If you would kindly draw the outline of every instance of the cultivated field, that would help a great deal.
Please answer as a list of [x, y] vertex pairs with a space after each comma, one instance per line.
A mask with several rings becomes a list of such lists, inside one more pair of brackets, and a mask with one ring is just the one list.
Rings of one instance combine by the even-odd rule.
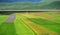
[[0, 35], [60, 35], [60, 12], [26, 12], [24, 13], [16, 13], [9, 15], [0, 15]]

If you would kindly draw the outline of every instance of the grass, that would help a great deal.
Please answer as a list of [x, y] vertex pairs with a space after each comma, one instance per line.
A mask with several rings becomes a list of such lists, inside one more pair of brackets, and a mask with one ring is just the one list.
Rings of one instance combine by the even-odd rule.
[[[60, 15], [57, 11], [57, 13], [41, 13], [42, 15], [35, 17], [38, 19], [33, 18], [29, 18], [27, 19], [33, 22], [46, 28], [55, 32], [60, 33], [59, 29], [60, 31]], [[46, 18], [42, 16], [54, 16], [51, 18]], [[36, 14], [33, 14], [33, 16], [36, 16]]]
[[[53, 30], [52, 31], [60, 33], [59, 29], [60, 30], [59, 26], [60, 28], [60, 14], [56, 13], [41, 13], [40, 17], [39, 14], [36, 18], [38, 19], [33, 18], [29, 18], [27, 19], [37, 24], [49, 29], [49, 30]], [[54, 16], [51, 18], [46, 18], [43, 16]], [[36, 16], [36, 14], [33, 14], [33, 16]]]
[[60, 30], [59, 32], [60, 28], [60, 23], [55, 23], [55, 22], [44, 19], [39, 19], [29, 18], [27, 19], [33, 22], [46, 28], [55, 32], [56, 32], [60, 33]]
[[0, 15], [0, 26], [1, 24], [2, 23], [8, 18], [8, 15]]
[[[60, 31], [60, 16], [56, 14], [55, 15], [53, 14], [50, 15], [55, 17], [51, 18], [48, 18], [48, 19], [41, 16], [39, 16], [35, 18], [27, 18], [26, 16], [24, 17], [20, 14], [16, 14], [16, 17], [14, 22], [4, 22], [8, 17], [8, 15], [0, 15], [0, 35], [36, 35], [32, 29], [25, 24], [22, 20], [22, 18], [26, 18], [32, 22], [34, 22], [34, 23], [44, 27], [50, 30], [55, 32], [60, 33], [59, 29]], [[47, 16], [51, 14], [46, 14], [45, 13], [45, 17], [47, 15]], [[33, 13], [32, 15], [34, 15]]]
[[[41, 18], [46, 19], [52, 21], [59, 23], [60, 23], [60, 13], [58, 12], [55, 13], [53, 12], [49, 13], [40, 13], [40, 17], [38, 14], [33, 14], [34, 16], [38, 15], [37, 18]], [[52, 18], [47, 18], [50, 16]]]
[[0, 35], [17, 35], [16, 32], [14, 25], [14, 23], [10, 22], [5, 22], [1, 24], [0, 29]]
[[5, 19], [6, 21], [9, 15], [0, 15], [0, 35], [17, 35], [16, 32], [14, 25], [14, 23], [12, 22], [5, 22]]
[[25, 25], [23, 21], [22, 23], [22, 19], [21, 21], [22, 18], [21, 15], [17, 14], [16, 17], [14, 24], [15, 24], [16, 31], [18, 35], [35, 35], [33, 31], [26, 25]]

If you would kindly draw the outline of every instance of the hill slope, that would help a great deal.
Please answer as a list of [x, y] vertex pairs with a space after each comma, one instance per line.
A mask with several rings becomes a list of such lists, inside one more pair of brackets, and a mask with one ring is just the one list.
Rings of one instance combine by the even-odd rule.
[[47, 9], [60, 9], [60, 1], [54, 1], [50, 3], [40, 2], [34, 2], [36, 3], [32, 2], [20, 2], [8, 3], [0, 3], [0, 10], [34, 10]]
[[60, 1], [55, 1], [47, 5], [42, 6], [41, 9], [60, 9]]

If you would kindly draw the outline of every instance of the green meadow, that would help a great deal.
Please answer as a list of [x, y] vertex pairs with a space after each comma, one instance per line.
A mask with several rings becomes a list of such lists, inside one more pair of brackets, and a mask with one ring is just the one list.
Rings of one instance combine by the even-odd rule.
[[[32, 16], [29, 16], [29, 17], [22, 15], [25, 14], [25, 15], [28, 13], [15, 13], [15, 17], [13, 22], [6, 22], [6, 21], [9, 17], [11, 15], [0, 15], [0, 35], [36, 35], [38, 34], [34, 31], [26, 24], [25, 23], [22, 19], [25, 18], [29, 19], [27, 20], [32, 22], [39, 26], [43, 26], [42, 27], [54, 32], [58, 33], [59, 35], [60, 33], [60, 13], [52, 13], [51, 11], [51, 13], [39, 12], [31, 13], [33, 12], [27, 14], [34, 16], [36, 17], [34, 18], [28, 18]], [[12, 16], [12, 18], [13, 18], [13, 17]]]
[[[36, 18], [28, 18], [28, 20], [30, 20], [31, 22], [33, 22], [50, 30], [51, 30], [58, 33], [60, 33], [60, 14], [59, 13], [43, 13], [42, 17], [41, 14], [37, 16], [37, 19]], [[48, 18], [49, 16], [53, 16], [51, 18]], [[33, 14], [33, 15], [36, 15], [36, 14]], [[47, 16], [48, 16], [48, 17]]]

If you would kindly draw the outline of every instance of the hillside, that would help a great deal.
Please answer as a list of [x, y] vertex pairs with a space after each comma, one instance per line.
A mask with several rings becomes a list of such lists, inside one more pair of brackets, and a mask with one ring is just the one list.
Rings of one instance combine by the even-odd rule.
[[48, 2], [49, 3], [43, 2], [18, 2], [6, 3], [0, 3], [0, 10], [35, 10], [48, 9], [60, 9], [60, 1], [54, 1], [50, 3]]
[[29, 3], [31, 2], [16, 2], [18, 3], [14, 2], [16, 3], [9, 3], [1, 4], [0, 9], [1, 10], [24, 10], [31, 9], [29, 10], [34, 9], [40, 9], [41, 6], [46, 4], [47, 3], [42, 3], [38, 2], [40, 3], [36, 2], [35, 3], [33, 2]]
[[42, 6], [41, 9], [60, 9], [60, 1], [55, 1], [47, 5]]

